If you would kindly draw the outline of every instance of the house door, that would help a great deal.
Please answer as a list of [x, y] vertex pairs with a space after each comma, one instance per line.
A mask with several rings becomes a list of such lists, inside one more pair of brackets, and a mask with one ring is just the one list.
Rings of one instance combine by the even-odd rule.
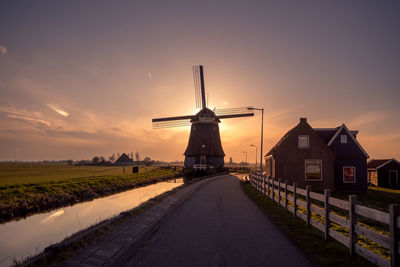
[[399, 182], [398, 171], [396, 170], [389, 170], [389, 186], [392, 187], [397, 187], [395, 188], [399, 187]]

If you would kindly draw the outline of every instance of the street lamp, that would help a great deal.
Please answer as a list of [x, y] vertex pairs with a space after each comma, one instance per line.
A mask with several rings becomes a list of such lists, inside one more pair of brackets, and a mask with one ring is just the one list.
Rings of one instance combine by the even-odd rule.
[[247, 152], [245, 151], [242, 152], [246, 154], [245, 161], [245, 165], [247, 162]]
[[262, 165], [263, 156], [262, 153], [263, 155], [262, 149], [263, 151], [263, 118], [264, 108], [259, 108], [251, 107], [246, 108], [249, 110], [258, 110], [262, 112], [262, 116], [261, 131], [261, 146], [260, 151], [261, 149], [260, 154], [260, 173], [261, 175], [263, 170]]
[[257, 165], [257, 157], [258, 153], [257, 150], [257, 146], [253, 145], [255, 144], [250, 144], [250, 146], [255, 147], [256, 151], [256, 157], [255, 158], [256, 162], [255, 166], [257, 167], [258, 163]]

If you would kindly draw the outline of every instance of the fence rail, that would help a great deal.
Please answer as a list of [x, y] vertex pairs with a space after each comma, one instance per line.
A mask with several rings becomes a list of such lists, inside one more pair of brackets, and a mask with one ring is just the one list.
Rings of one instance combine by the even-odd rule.
[[[384, 212], [360, 205], [356, 204], [356, 196], [350, 195], [348, 201], [335, 198], [330, 196], [330, 190], [326, 189], [323, 194], [311, 191], [311, 187], [307, 185], [305, 189], [297, 187], [295, 183], [289, 185], [287, 181], [282, 182], [281, 179], [273, 179], [255, 172], [250, 174], [250, 182], [256, 189], [284, 208], [295, 216], [303, 220], [310, 225], [325, 233], [325, 239], [333, 238], [345, 246], [349, 248], [349, 255], [358, 254], [377, 265], [386, 267], [391, 266], [400, 266], [400, 205], [395, 204], [391, 204], [389, 213]], [[359, 236], [364, 237], [390, 250], [390, 261], [386, 259], [358, 243]], [[382, 234], [357, 223], [358, 221], [357, 216], [361, 216], [381, 223], [389, 226], [390, 231], [389, 236]], [[331, 228], [331, 222], [346, 228], [349, 236], [346, 236]], [[348, 218], [336, 214], [331, 211], [332, 206], [339, 209], [348, 214]], [[321, 219], [320, 221], [312, 218], [312, 213], [317, 214]], [[323, 207], [311, 202], [314, 200], [322, 203]]]

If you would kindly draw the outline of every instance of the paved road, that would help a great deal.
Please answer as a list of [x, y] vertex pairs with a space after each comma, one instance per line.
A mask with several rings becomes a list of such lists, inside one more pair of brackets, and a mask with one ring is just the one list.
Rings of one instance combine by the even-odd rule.
[[241, 190], [238, 179], [231, 175], [227, 175], [208, 183], [195, 192], [176, 210], [167, 218], [151, 239], [147, 240], [126, 265], [133, 266], [311, 266], [311, 264], [303, 255], [251, 201]]

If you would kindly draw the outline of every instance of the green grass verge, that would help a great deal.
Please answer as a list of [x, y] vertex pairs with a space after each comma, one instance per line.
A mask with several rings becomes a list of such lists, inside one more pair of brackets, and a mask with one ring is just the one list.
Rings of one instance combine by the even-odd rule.
[[157, 170], [140, 173], [124, 175], [111, 175], [88, 177], [47, 180], [38, 183], [18, 184], [6, 185], [0, 186], [0, 222], [4, 222], [14, 218], [19, 218], [35, 212], [44, 211], [64, 206], [73, 204], [98, 197], [108, 195], [128, 189], [162, 181], [177, 176], [181, 172], [169, 170]]
[[389, 212], [389, 204], [400, 204], [400, 190], [392, 189], [377, 187], [369, 187], [367, 192], [354, 193], [336, 192], [332, 192], [332, 197], [339, 198], [348, 201], [350, 193], [357, 196], [357, 203], [361, 205], [380, 210], [385, 212]]
[[360, 256], [349, 256], [348, 248], [333, 240], [326, 241], [322, 232], [312, 227], [307, 226], [300, 218], [294, 218], [292, 214], [287, 212], [281, 207], [259, 192], [249, 184], [240, 183], [243, 190], [248, 196], [274, 223], [304, 254], [311, 262], [318, 266], [376, 266]]

